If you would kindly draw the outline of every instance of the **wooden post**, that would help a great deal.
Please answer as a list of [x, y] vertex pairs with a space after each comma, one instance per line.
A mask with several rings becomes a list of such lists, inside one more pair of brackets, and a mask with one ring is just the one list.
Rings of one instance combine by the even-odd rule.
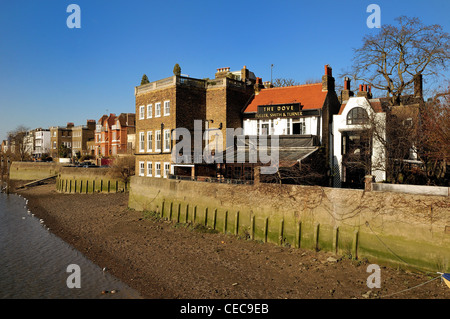
[[193, 216], [193, 222], [195, 225], [196, 221], [197, 209], [197, 206], [194, 207]]
[[227, 223], [228, 215], [228, 211], [225, 211], [224, 216], [224, 222], [223, 233], [226, 234], [227, 230]]
[[284, 235], [284, 219], [282, 219], [280, 223], [279, 234], [279, 244], [282, 245], [283, 245], [284, 237], [283, 239]]
[[357, 253], [358, 248], [359, 232], [358, 230], [355, 230], [353, 235], [352, 250], [352, 259], [356, 260], [358, 258]]
[[319, 237], [320, 225], [318, 222], [315, 226], [314, 231], [314, 243], [315, 247], [313, 248], [317, 251], [318, 251], [320, 247], [319, 246]]
[[204, 219], [204, 224], [205, 228], [207, 226], [208, 218], [208, 209], [206, 206], [205, 210]]
[[171, 222], [172, 218], [173, 206], [173, 202], [170, 203], [169, 212], [169, 218], [168, 218]]
[[302, 223], [300, 220], [297, 224], [296, 240], [295, 245], [296, 248], [300, 248], [301, 246], [301, 229]]
[[250, 239], [254, 240], [255, 230], [255, 217], [252, 213], [251, 217], [250, 232]]
[[239, 233], [239, 212], [240, 211], [236, 212], [235, 225], [235, 235], [238, 235]]
[[213, 219], [213, 223], [212, 228], [215, 229], [216, 229], [216, 225], [217, 211], [217, 207], [214, 211]]
[[178, 206], [177, 215], [177, 219], [176, 220], [178, 224], [180, 221], [181, 207], [181, 203], [179, 203]]
[[189, 204], [186, 205], [185, 218], [185, 222], [187, 225], [189, 218], [188, 220], [189, 210]]
[[333, 246], [332, 248], [334, 253], [337, 254], [338, 252], [339, 229], [338, 225], [337, 227], [336, 225], [333, 230]]
[[268, 240], [268, 217], [265, 218], [264, 231], [264, 242], [266, 243]]

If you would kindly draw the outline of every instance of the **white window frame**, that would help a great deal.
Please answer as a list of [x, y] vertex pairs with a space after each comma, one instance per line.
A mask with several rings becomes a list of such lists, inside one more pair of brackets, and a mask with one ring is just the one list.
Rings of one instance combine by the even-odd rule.
[[147, 177], [152, 177], [152, 171], [153, 167], [152, 162], [148, 161], [146, 166], [147, 172]]
[[153, 146], [153, 132], [151, 131], [147, 131], [147, 152], [152, 152]]
[[139, 108], [139, 119], [141, 120], [145, 119], [145, 106], [143, 105], [142, 104]]
[[168, 101], [164, 101], [164, 116], [166, 116], [170, 115], [170, 100], [166, 100]]
[[[170, 129], [165, 129], [164, 132], [164, 151], [170, 151]], [[166, 134], [168, 134], [168, 139], [166, 139]]]
[[[161, 142], [162, 144], [161, 137], [161, 132], [162, 131], [159, 130], [155, 131], [155, 152], [157, 152], [161, 151], [161, 145], [162, 147]], [[159, 148], [158, 145], [158, 141], [159, 143]]]
[[157, 103], [155, 103], [155, 118], [157, 117], [161, 117], [161, 103], [159, 102]]
[[139, 134], [139, 152], [141, 153], [145, 152], [145, 132], [141, 131]]
[[139, 176], [145, 176], [145, 162], [143, 161], [139, 161]]
[[[164, 162], [163, 172], [163, 176], [164, 178], [168, 178], [168, 176], [170, 173], [170, 163], [168, 162]], [[166, 166], [168, 166], [167, 170], [166, 167]]]
[[153, 112], [152, 113], [153, 109], [153, 104], [148, 104], [147, 107], [147, 119], [150, 118], [152, 118]]
[[[161, 162], [155, 162], [155, 177], [161, 177]], [[158, 168], [159, 166], [159, 169]], [[159, 171], [159, 174], [158, 172]]]

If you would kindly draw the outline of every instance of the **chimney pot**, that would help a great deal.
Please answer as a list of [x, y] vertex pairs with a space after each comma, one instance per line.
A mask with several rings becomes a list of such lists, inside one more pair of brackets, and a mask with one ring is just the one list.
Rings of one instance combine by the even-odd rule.
[[364, 84], [363, 89], [364, 92], [367, 92], [367, 86], [368, 85]]
[[359, 86], [359, 90], [360, 92], [363, 91], [363, 86], [361, 83]]
[[328, 64], [326, 65], [325, 66], [325, 75], [330, 76], [332, 76], [332, 69]]

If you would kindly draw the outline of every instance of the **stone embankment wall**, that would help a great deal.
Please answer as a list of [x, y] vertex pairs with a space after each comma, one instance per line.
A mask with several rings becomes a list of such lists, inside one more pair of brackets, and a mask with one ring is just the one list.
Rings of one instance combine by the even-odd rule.
[[10, 180], [17, 180], [28, 181], [37, 180], [45, 178], [56, 175], [61, 171], [62, 165], [57, 163], [50, 163], [28, 162], [12, 162], [10, 168]]
[[423, 270], [442, 271], [450, 271], [450, 199], [446, 196], [435, 196], [402, 194], [396, 193], [290, 185], [261, 184], [251, 185], [236, 185], [139, 177], [132, 177], [129, 203], [129, 207], [141, 211], [155, 211], [165, 218], [182, 223], [200, 223], [222, 232], [246, 237], [250, 239], [282, 245], [334, 252], [339, 255], [346, 255], [356, 259], [367, 258], [370, 262]]
[[106, 168], [92, 168], [66, 167], [60, 164], [54, 163], [15, 162], [12, 162], [10, 170], [10, 180], [34, 181], [57, 175], [56, 182], [56, 187], [59, 192], [70, 193], [121, 192], [129, 190], [129, 184], [119, 179], [113, 177], [110, 173], [110, 169]]
[[94, 193], [98, 192], [109, 193], [129, 191], [129, 184], [110, 175], [110, 168], [81, 168], [63, 167], [60, 172], [56, 182], [57, 191], [65, 193]]

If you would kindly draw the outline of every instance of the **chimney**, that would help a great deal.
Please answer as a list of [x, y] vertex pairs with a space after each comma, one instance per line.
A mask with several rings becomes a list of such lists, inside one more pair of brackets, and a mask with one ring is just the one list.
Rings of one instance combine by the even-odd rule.
[[218, 68], [216, 73], [215, 76], [216, 80], [218, 78], [222, 78], [227, 77], [225, 76], [229, 73], [230, 67], [225, 67], [227, 68]]
[[72, 122], [68, 122], [67, 124], [67, 128], [73, 128], [74, 127], [74, 123]]
[[365, 97], [369, 99], [373, 96], [372, 95], [367, 89], [371, 87], [366, 84], [360, 84], [359, 86], [359, 90], [357, 94], [358, 97]]
[[341, 102], [348, 100], [350, 97], [354, 96], [354, 92], [350, 90], [350, 86], [351, 81], [350, 78], [346, 77], [344, 79], [344, 89], [341, 93]]
[[257, 77], [255, 82], [254, 87], [255, 95], [258, 95], [262, 88], [263, 90], [264, 88], [264, 84], [263, 86], [262, 78]]
[[322, 90], [323, 92], [328, 91], [334, 91], [335, 89], [335, 84], [334, 79], [332, 76], [332, 69], [329, 65], [325, 65], [325, 73], [322, 78]]
[[414, 77], [414, 97], [424, 98], [423, 97], [423, 78], [422, 74], [416, 74]]

